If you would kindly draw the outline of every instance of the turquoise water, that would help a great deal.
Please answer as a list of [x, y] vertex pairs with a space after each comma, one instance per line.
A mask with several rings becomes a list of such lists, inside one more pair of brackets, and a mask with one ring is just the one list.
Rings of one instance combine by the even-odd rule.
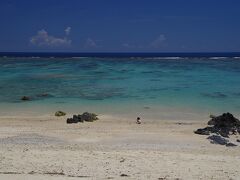
[[[180, 118], [193, 117], [194, 114], [208, 115], [210, 113], [219, 113], [228, 111], [239, 115], [240, 103], [240, 59], [234, 58], [124, 58], [23, 58], [6, 58], [0, 58], [0, 115], [4, 115], [22, 113], [40, 113], [38, 114], [51, 113], [55, 110], [62, 109], [72, 112], [89, 110], [97, 112], [102, 114], [107, 113], [130, 114], [134, 115], [145, 114], [156, 116], [161, 115], [165, 118], [171, 118], [171, 113]], [[33, 100], [25, 103], [19, 99], [23, 96], [30, 96]], [[38, 97], [44, 93], [50, 94], [46, 97]]]

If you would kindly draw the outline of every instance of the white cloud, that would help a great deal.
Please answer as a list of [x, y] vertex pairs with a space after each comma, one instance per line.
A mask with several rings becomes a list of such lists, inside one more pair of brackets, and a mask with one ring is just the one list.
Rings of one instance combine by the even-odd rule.
[[67, 27], [65, 30], [66, 35], [68, 36], [69, 35], [71, 31], [71, 27]]
[[165, 46], [166, 36], [163, 34], [160, 35], [160, 36], [150, 43], [150, 46], [154, 48], [158, 48], [163, 46], [164, 44]]
[[132, 49], [143, 50], [158, 49], [164, 47], [168, 46], [167, 45], [166, 41], [167, 39], [165, 35], [164, 34], [160, 34], [157, 38], [152, 41], [150, 41], [146, 44], [142, 45], [144, 44], [131, 43], [127, 43], [127, 42], [122, 44], [122, 48], [123, 47], [127, 49]]
[[[48, 32], [43, 29], [43, 30], [38, 31], [36, 35], [32, 37], [31, 36], [30, 43], [37, 46], [48, 46], [53, 47], [66, 46], [70, 46], [72, 41], [66, 37], [61, 38], [59, 37], [55, 37], [48, 34]], [[71, 28], [70, 30], [68, 27], [65, 31], [65, 33], [67, 29], [70, 34], [70, 32]]]
[[85, 43], [84, 47], [87, 48], [94, 48], [98, 47], [97, 43], [92, 39], [90, 38], [88, 38]]

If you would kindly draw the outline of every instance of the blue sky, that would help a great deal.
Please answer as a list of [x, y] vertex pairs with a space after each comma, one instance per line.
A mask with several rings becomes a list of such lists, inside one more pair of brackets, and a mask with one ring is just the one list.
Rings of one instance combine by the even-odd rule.
[[60, 51], [69, 52], [211, 52], [240, 52], [240, 0], [37, 0], [0, 0], [0, 20], [1, 24], [0, 33], [0, 51], [52, 51], [56, 52]]

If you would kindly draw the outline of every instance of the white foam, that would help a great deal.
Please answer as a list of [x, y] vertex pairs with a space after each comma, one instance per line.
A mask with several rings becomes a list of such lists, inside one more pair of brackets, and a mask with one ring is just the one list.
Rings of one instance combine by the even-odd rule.
[[88, 57], [70, 57], [73, 59], [83, 59]]
[[184, 59], [183, 57], [151, 57], [149, 58], [145, 58], [148, 59], [157, 59], [155, 60], [159, 59], [162, 60], [160, 59], [166, 60], [164, 59], [168, 60], [167, 59], [171, 60]]
[[228, 57], [210, 57], [209, 59], [217, 60], [220, 59], [226, 59]]

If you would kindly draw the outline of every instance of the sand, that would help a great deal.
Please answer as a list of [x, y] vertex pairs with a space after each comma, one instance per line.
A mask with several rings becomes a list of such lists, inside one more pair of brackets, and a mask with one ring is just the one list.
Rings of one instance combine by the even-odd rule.
[[142, 125], [137, 125], [134, 118], [124, 118], [102, 115], [99, 120], [93, 123], [89, 122], [74, 124], [66, 124], [66, 117], [57, 118], [53, 116], [25, 117], [0, 117], [0, 179], [16, 180], [75, 179], [184, 179], [192, 180], [197, 179], [215, 179], [219, 180], [234, 179], [239, 179], [240, 175], [240, 147], [229, 147], [213, 144], [203, 136], [194, 134], [192, 131], [198, 128], [205, 127], [207, 121], [159, 120], [160, 119], [150, 120], [143, 119]]

